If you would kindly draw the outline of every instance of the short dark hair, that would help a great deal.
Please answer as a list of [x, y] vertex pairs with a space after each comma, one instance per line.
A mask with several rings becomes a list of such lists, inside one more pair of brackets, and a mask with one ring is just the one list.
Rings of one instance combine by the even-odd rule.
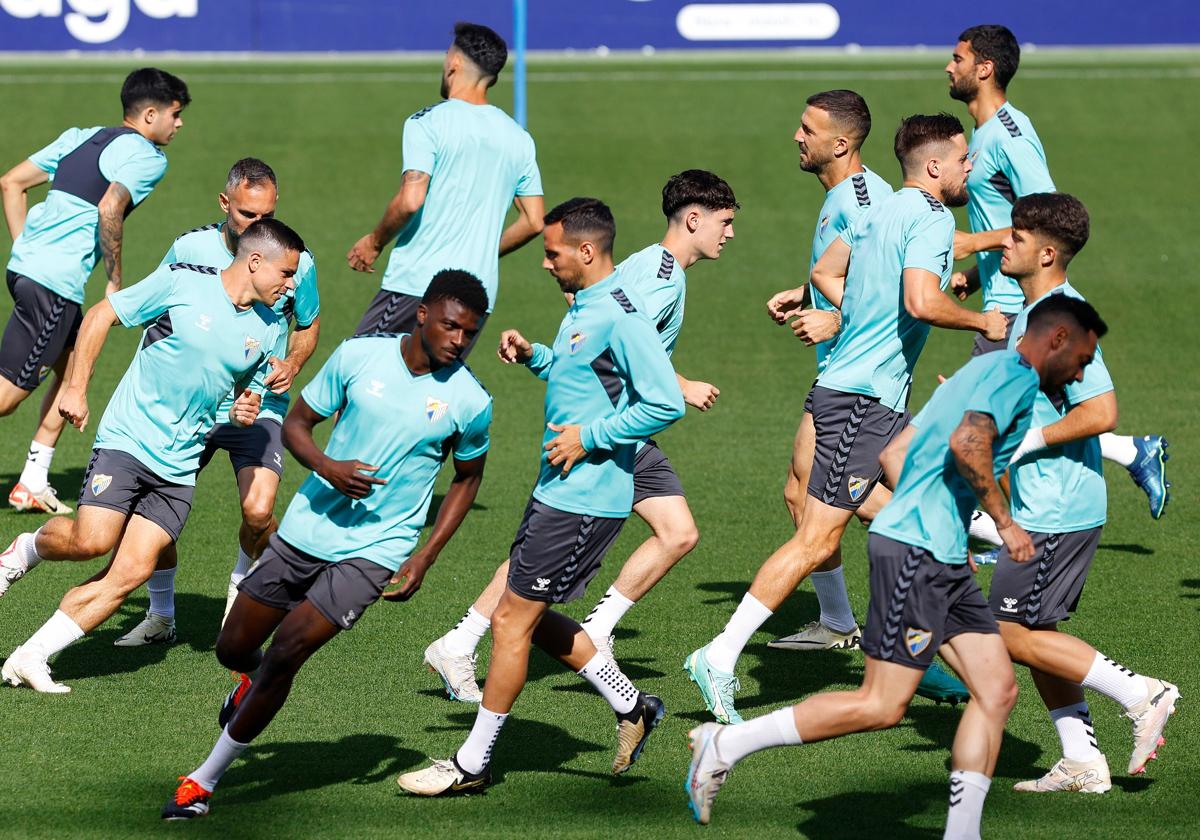
[[894, 145], [895, 155], [906, 173], [913, 163], [913, 158], [930, 144], [947, 142], [957, 135], [964, 134], [963, 124], [955, 117], [944, 112], [932, 115], [912, 115], [902, 120], [895, 134]]
[[434, 275], [421, 300], [422, 304], [429, 306], [440, 300], [455, 300], [480, 317], [486, 316], [488, 307], [488, 297], [481, 281], [474, 275], [464, 270], [456, 269], [443, 269]]
[[1016, 229], [1046, 236], [1058, 244], [1064, 266], [1087, 244], [1090, 232], [1089, 214], [1081, 201], [1072, 195], [1057, 192], [1053, 193], [1035, 193], [1022, 196], [1013, 204], [1011, 226]]
[[277, 187], [277, 181], [275, 173], [269, 165], [257, 158], [248, 157], [239, 160], [231, 168], [228, 174], [226, 184], [226, 193], [230, 192], [244, 182], [250, 187], [259, 186], [269, 182], [272, 185]]
[[561, 223], [565, 234], [574, 241], [590, 239], [605, 253], [611, 253], [616, 233], [615, 220], [609, 207], [598, 199], [586, 197], [576, 197], [561, 203], [550, 210], [544, 217], [544, 225], [548, 226], [557, 223]]
[[689, 206], [697, 205], [707, 210], [739, 209], [740, 205], [736, 200], [733, 190], [726, 181], [710, 171], [695, 169], [691, 169], [672, 176], [663, 187], [662, 196], [662, 211], [667, 218], [673, 218], [683, 209]]
[[1083, 299], [1063, 293], [1051, 294], [1034, 306], [1027, 319], [1027, 332], [1036, 332], [1053, 326], [1064, 321], [1070, 321], [1082, 328], [1095, 334], [1098, 339], [1103, 337], [1109, 329], [1093, 306]]
[[495, 82], [506, 63], [508, 53], [505, 41], [492, 29], [484, 25], [466, 22], [457, 22], [454, 27], [454, 46], [458, 49], [490, 79], [489, 87]]
[[125, 79], [121, 91], [121, 101], [125, 116], [135, 116], [149, 106], [168, 106], [177, 100], [182, 107], [188, 105], [191, 100], [187, 86], [181, 79], [161, 69], [148, 67], [132, 71]]
[[286, 251], [304, 252], [306, 247], [301, 237], [291, 228], [280, 220], [273, 218], [262, 218], [249, 225], [239, 238], [238, 247], [238, 255], [244, 254], [257, 247], [264, 245]]
[[959, 35], [959, 42], [967, 42], [978, 60], [993, 62], [996, 83], [1001, 90], [1005, 90], [1018, 69], [1020, 57], [1020, 47], [1013, 33], [1006, 26], [995, 24], [971, 26]]
[[856, 92], [845, 89], [837, 89], [814, 94], [805, 101], [807, 105], [825, 111], [837, 126], [857, 140], [860, 145], [868, 137], [871, 127], [871, 117], [869, 109], [863, 97]]

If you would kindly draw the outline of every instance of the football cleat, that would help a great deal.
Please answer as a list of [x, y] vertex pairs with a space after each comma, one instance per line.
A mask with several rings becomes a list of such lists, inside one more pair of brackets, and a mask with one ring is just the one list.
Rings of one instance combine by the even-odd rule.
[[1131, 479], [1147, 494], [1151, 517], [1157, 520], [1162, 517], [1169, 499], [1169, 489], [1171, 485], [1167, 482], [1165, 472], [1165, 461], [1169, 459], [1167, 440], [1159, 435], [1149, 435], [1139, 438], [1134, 436], [1133, 441], [1138, 453], [1134, 461], [1128, 468]]
[[768, 647], [779, 649], [806, 651], [814, 651], [840, 649], [859, 649], [862, 631], [857, 624], [848, 632], [842, 632], [831, 629], [818, 620], [809, 623], [795, 634], [776, 639], [768, 643]]
[[689, 746], [692, 756], [683, 788], [689, 799], [689, 807], [694, 819], [704, 826], [710, 822], [712, 805], [717, 794], [727, 779], [731, 766], [718, 758], [715, 742], [723, 727], [713, 723], [704, 723], [689, 732]]
[[707, 645], [689, 655], [683, 664], [683, 669], [698, 687], [707, 708], [722, 723], [742, 723], [743, 720], [734, 707], [734, 693], [740, 689], [740, 682], [733, 673], [718, 671], [709, 664], [706, 655]]
[[[24, 533], [17, 536], [3, 553], [0, 553], [0, 598], [4, 595], [12, 585], [26, 575], [40, 561], [35, 552], [28, 551], [27, 541], [34, 539], [33, 533]], [[26, 559], [31, 553], [36, 560], [31, 563]]]
[[71, 687], [56, 682], [52, 679], [47, 659], [36, 645], [33, 650], [21, 645], [7, 659], [0, 670], [0, 678], [6, 683], [14, 687], [25, 685], [40, 693], [61, 694], [71, 692]]
[[665, 708], [661, 700], [656, 696], [639, 692], [634, 709], [626, 715], [617, 715], [617, 748], [612, 767], [612, 773], [618, 775], [627, 771], [640, 755], [651, 733], [661, 721], [665, 712]]
[[430, 671], [439, 674], [450, 699], [462, 702], [479, 704], [482, 700], [482, 692], [476, 681], [475, 670], [476, 657], [474, 654], [462, 656], [454, 656], [446, 652], [443, 639], [439, 638], [429, 645], [424, 652], [424, 662]]
[[1078, 761], [1062, 758], [1043, 776], [1037, 779], [1019, 782], [1013, 786], [1014, 791], [1029, 792], [1056, 792], [1103, 793], [1111, 789], [1111, 777], [1105, 756], [1101, 755], [1092, 761]]
[[481, 792], [491, 783], [489, 768], [485, 767], [479, 774], [471, 774], [461, 768], [454, 757], [446, 760], [434, 760], [432, 764], [425, 769], [404, 774], [398, 777], [397, 782], [400, 788], [412, 794], [424, 796], [436, 796], [462, 794]]
[[1133, 721], [1134, 748], [1128, 766], [1129, 774], [1134, 775], [1144, 772], [1148, 760], [1157, 758], [1157, 749], [1165, 743], [1162, 733], [1170, 715], [1175, 712], [1175, 704], [1180, 698], [1180, 692], [1175, 685], [1156, 679], [1146, 677], [1148, 696], [1142, 703], [1124, 714]]
[[223, 731], [234, 715], [235, 712], [253, 683], [248, 675], [235, 673], [232, 675], [239, 680], [239, 684], [229, 692], [222, 704], [218, 717], [218, 722], [220, 727]]
[[208, 802], [211, 796], [211, 791], [205, 790], [200, 784], [188, 777], [179, 777], [180, 783], [174, 795], [163, 807], [160, 817], [165, 820], [186, 820], [206, 815], [210, 811]]
[[1001, 549], [1000, 547], [992, 547], [985, 550], [971, 553], [971, 558], [977, 566], [990, 565], [995, 565], [998, 561]]
[[114, 641], [114, 646], [132, 647], [153, 644], [166, 644], [173, 643], [176, 639], [176, 628], [174, 619], [147, 612], [145, 618], [130, 631]]
[[22, 483], [18, 483], [9, 494], [8, 501], [10, 506], [19, 511], [32, 511], [46, 513], [54, 515], [66, 515], [73, 512], [73, 508], [59, 500], [54, 489], [48, 485], [42, 491], [35, 493], [31, 491]]
[[926, 671], [916, 689], [916, 694], [939, 704], [945, 702], [951, 705], [969, 701], [970, 693], [966, 686], [956, 677], [941, 667], [937, 662], [933, 662]]

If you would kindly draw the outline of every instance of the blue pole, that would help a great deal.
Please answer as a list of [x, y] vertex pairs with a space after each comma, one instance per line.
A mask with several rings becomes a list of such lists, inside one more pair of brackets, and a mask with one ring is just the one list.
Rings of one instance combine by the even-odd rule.
[[527, 127], [526, 55], [527, 0], [513, 0], [514, 34], [514, 119], [523, 127]]

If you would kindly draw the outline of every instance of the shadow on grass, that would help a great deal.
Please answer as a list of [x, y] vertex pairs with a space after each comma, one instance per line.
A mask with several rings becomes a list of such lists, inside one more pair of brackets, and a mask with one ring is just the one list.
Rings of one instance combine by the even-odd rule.
[[[496, 744], [491, 764], [494, 782], [501, 782], [506, 772], [538, 772], [597, 779], [612, 780], [607, 756], [593, 758], [592, 762], [600, 769], [595, 772], [562, 766], [585, 753], [606, 752], [614, 748], [615, 742], [595, 743], [575, 738], [562, 728], [536, 720], [513, 716], [508, 719]], [[426, 731], [456, 733], [465, 739], [476, 717], [474, 712], [448, 714], [449, 725], [426, 727]], [[597, 727], [608, 736], [613, 732], [611, 712], [600, 704], [597, 708]], [[450, 750], [454, 750], [459, 742], [452, 738]]]
[[1154, 555], [1154, 549], [1138, 544], [1122, 543], [1100, 544], [1098, 550], [1132, 554], [1144, 556]]
[[[1200, 584], [1200, 579], [1193, 578], [1191, 579], [1184, 579], [1180, 581], [1180, 585], [1187, 589], [1200, 590]], [[1200, 599], [1200, 591], [1188, 592], [1183, 593], [1182, 597], [1186, 599]]]
[[936, 838], [942, 836], [942, 830], [920, 829], [904, 824], [906, 819], [925, 812], [933, 801], [944, 802], [948, 795], [948, 785], [928, 783], [914, 786], [902, 791], [862, 790], [796, 803], [796, 807], [811, 812], [797, 824], [798, 831], [805, 837], [885, 837], [891, 840], [898, 838]]

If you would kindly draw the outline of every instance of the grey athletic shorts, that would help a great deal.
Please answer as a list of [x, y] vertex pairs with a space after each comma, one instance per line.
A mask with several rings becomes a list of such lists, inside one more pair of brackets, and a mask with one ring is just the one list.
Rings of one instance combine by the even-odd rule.
[[670, 461], [653, 440], [649, 440], [637, 453], [633, 472], [634, 491], [633, 504], [635, 505], [648, 498], [678, 496], [685, 497], [681, 483]]
[[1102, 527], [1060, 534], [1030, 533], [1036, 552], [1034, 558], [1024, 563], [1013, 562], [1006, 546], [1000, 550], [989, 593], [989, 604], [996, 619], [1004, 621], [1017, 622], [1033, 627], [1053, 624], [1068, 619], [1077, 608], [1094, 555], [1099, 544]]
[[815, 451], [807, 493], [826, 504], [846, 510], [855, 511], [861, 506], [884, 473], [878, 459], [883, 450], [906, 426], [909, 418], [906, 412], [896, 412], [881, 406], [877, 399], [815, 386], [810, 393], [811, 409], [815, 430]]
[[974, 357], [998, 350], [1008, 349], [1009, 340], [1009, 333], [1016, 318], [1019, 313], [1005, 313], [1005, 317], [1008, 325], [1008, 331], [1005, 338], [999, 341], [992, 341], [983, 336], [983, 334], [977, 333], [975, 337], [970, 357]]
[[514, 593], [528, 599], [553, 603], [566, 603], [583, 595], [587, 585], [600, 569], [602, 559], [618, 535], [626, 519], [580, 515], [559, 510], [531, 498], [509, 553], [510, 564], [507, 585]]
[[941, 645], [962, 633], [999, 633], [999, 628], [968, 566], [941, 563], [923, 549], [872, 533], [867, 540], [870, 566], [870, 595], [867, 623], [860, 643], [863, 650], [873, 658], [923, 670], [927, 669]]
[[213, 427], [205, 438], [205, 449], [200, 458], [200, 469], [204, 469], [219, 449], [227, 451], [235, 474], [247, 467], [265, 467], [282, 477], [283, 471], [283, 458], [282, 427], [280, 422], [270, 418], [257, 419], [250, 427], [241, 427], [231, 423], [221, 423]]
[[269, 607], [290, 611], [306, 600], [334, 625], [349, 630], [362, 615], [380, 596], [393, 575], [393, 571], [361, 557], [335, 562], [322, 560], [292, 546], [273, 533], [261, 556], [239, 586], [239, 591]]
[[[353, 335], [381, 333], [414, 333], [416, 326], [417, 307], [422, 302], [420, 297], [407, 294], [380, 290], [373, 299]], [[465, 360], [482, 333], [487, 317], [486, 315], [479, 321], [479, 331], [464, 350], [460, 358]]]
[[78, 502], [79, 506], [89, 505], [119, 511], [129, 516], [136, 514], [158, 525], [177, 542], [189, 514], [195, 486], [166, 482], [131, 455], [120, 450], [94, 449], [86, 471]]
[[0, 342], [0, 376], [23, 390], [34, 391], [64, 352], [73, 346], [82, 320], [81, 306], [55, 293], [33, 280], [11, 271], [6, 271], [6, 280], [14, 305]]

